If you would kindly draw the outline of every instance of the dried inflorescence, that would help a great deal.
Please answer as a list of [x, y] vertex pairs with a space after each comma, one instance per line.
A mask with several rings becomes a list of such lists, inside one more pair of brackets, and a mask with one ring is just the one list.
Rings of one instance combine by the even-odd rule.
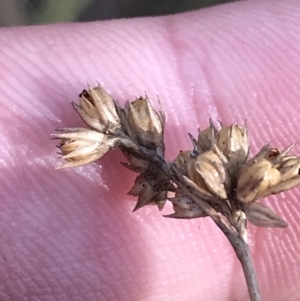
[[285, 191], [300, 184], [300, 157], [288, 155], [294, 144], [282, 151], [276, 148], [270, 148], [268, 143], [252, 158], [248, 159], [250, 146], [247, 127], [238, 125], [224, 126], [220, 123], [217, 128], [211, 120], [207, 128], [199, 131], [197, 139], [189, 134], [193, 146], [190, 150], [180, 151], [172, 162], [165, 161], [164, 133], [165, 121], [164, 112], [154, 110], [147, 96], [128, 102], [122, 107], [100, 86], [81, 92], [78, 105], [73, 103], [75, 109], [83, 120], [90, 128], [64, 128], [57, 131], [52, 137], [60, 140], [59, 146], [62, 156], [67, 161], [59, 168], [81, 166], [97, 160], [113, 148], [120, 148], [128, 162], [122, 164], [127, 168], [139, 174], [128, 194], [138, 197], [134, 211], [150, 204], [158, 205], [159, 211], [163, 209], [167, 201], [171, 202], [174, 212], [164, 216], [169, 218], [188, 219], [210, 216], [229, 240], [242, 264], [251, 300], [261, 301], [259, 290], [247, 241], [247, 220], [255, 225], [263, 227], [287, 227], [288, 224], [269, 208], [258, 201], [265, 197]]
[[63, 157], [67, 162], [60, 167], [74, 167], [86, 164], [101, 158], [105, 153], [114, 148], [120, 148], [129, 162], [121, 164], [139, 174], [129, 194], [138, 198], [134, 211], [148, 204], [156, 204], [161, 211], [168, 200], [172, 203], [175, 212], [165, 217], [188, 219], [202, 217], [209, 215], [206, 209], [202, 208], [200, 203], [192, 197], [189, 190], [178, 180], [181, 176], [192, 184], [199, 199], [203, 200], [217, 212], [225, 217], [232, 226], [238, 229], [239, 217], [245, 215], [252, 224], [265, 227], [286, 227], [287, 223], [278, 216], [269, 208], [258, 202], [263, 198], [292, 188], [300, 184], [300, 157], [287, 155], [293, 145], [282, 151], [265, 145], [258, 154], [248, 160], [250, 146], [247, 127], [237, 125], [225, 126], [219, 124], [218, 129], [210, 120], [210, 125], [205, 129], [199, 132], [197, 139], [190, 135], [193, 149], [179, 152], [178, 156], [170, 163], [166, 162], [164, 156], [164, 137], [165, 117], [162, 110], [158, 112], [154, 109], [146, 96], [126, 103], [124, 108], [120, 107], [116, 101], [100, 86], [88, 90], [84, 90], [80, 95], [79, 105], [73, 104], [75, 109], [83, 120], [91, 128], [64, 128], [51, 136], [60, 140], [59, 148]]
[[[198, 187], [198, 191], [206, 195], [210, 193], [212, 198], [217, 197], [219, 201], [219, 205], [222, 201], [228, 203], [230, 210], [229, 215], [215, 208], [219, 212], [225, 214], [229, 221], [240, 211], [244, 212], [248, 220], [252, 223], [258, 226], [269, 227], [286, 227], [288, 224], [279, 217], [269, 208], [259, 203], [258, 200], [270, 195], [279, 193], [299, 185], [300, 181], [299, 173], [300, 167], [300, 158], [296, 156], [290, 156], [286, 154], [294, 145], [281, 152], [277, 149], [269, 148], [269, 145], [265, 145], [258, 154], [251, 159], [247, 161], [249, 153], [249, 140], [246, 127], [236, 126], [222, 126], [219, 131], [212, 123], [208, 128], [203, 131], [199, 131], [198, 141], [192, 137], [194, 148], [192, 151], [185, 151], [180, 153], [174, 162]], [[210, 203], [214, 207], [213, 202]]]

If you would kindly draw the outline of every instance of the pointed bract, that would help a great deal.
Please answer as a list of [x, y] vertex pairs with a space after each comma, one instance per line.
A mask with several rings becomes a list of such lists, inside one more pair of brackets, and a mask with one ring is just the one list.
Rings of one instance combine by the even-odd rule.
[[140, 174], [135, 180], [135, 184], [134, 185], [130, 190], [128, 193], [128, 195], [137, 196], [141, 193], [144, 188], [148, 183], [146, 179], [145, 178], [144, 174]]
[[155, 200], [159, 193], [153, 190], [153, 188], [148, 182], [143, 188], [139, 194], [137, 203], [133, 211], [134, 212], [139, 209], [149, 204]]
[[126, 149], [122, 149], [123, 153], [129, 162], [132, 170], [137, 169], [135, 170], [140, 170], [140, 172], [145, 172], [149, 167], [150, 162], [142, 158], [140, 158], [136, 155], [131, 153], [127, 150]]
[[149, 204], [154, 204], [158, 206], [159, 210], [162, 210], [165, 204], [167, 197], [167, 190], [163, 190], [163, 188], [168, 188], [168, 186], [158, 179], [158, 182], [154, 176], [150, 173], [141, 173], [136, 179], [134, 185], [128, 193], [129, 195], [138, 196], [138, 200], [136, 205], [133, 211], [135, 211]]
[[252, 202], [254, 203], [246, 204], [245, 207], [245, 212], [247, 219], [251, 223], [257, 226], [263, 227], [284, 228], [288, 226], [288, 224], [269, 208], [258, 202]]
[[211, 150], [213, 144], [215, 144], [216, 140], [216, 135], [217, 137], [218, 131], [216, 127], [215, 127], [211, 119], [210, 122], [210, 126], [201, 131], [199, 128], [198, 141], [200, 147], [201, 147], [203, 152]]
[[181, 218], [188, 219], [195, 218], [204, 217], [207, 215], [206, 214], [202, 208], [197, 204], [192, 201], [188, 196], [182, 194], [180, 190], [176, 191], [176, 196], [172, 198], [168, 198], [168, 200], [172, 202], [175, 213], [169, 215], [165, 215], [165, 217], [174, 218]]

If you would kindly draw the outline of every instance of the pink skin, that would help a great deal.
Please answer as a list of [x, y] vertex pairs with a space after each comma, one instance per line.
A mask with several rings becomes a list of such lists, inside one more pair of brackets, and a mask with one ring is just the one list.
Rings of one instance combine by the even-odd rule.
[[[136, 176], [118, 164], [123, 158], [119, 151], [112, 152], [95, 163], [79, 168], [55, 171], [53, 167], [60, 164], [53, 140], [48, 138], [55, 128], [83, 125], [70, 104], [88, 84], [95, 85], [98, 80], [121, 104], [146, 92], [155, 105], [158, 94], [164, 106], [167, 117], [166, 134], [167, 158], [172, 159], [180, 149], [191, 148], [187, 133], [197, 134], [197, 127], [207, 127], [209, 117], [227, 124], [247, 121], [250, 131], [253, 153], [270, 140], [274, 146], [282, 148], [299, 139], [300, 77], [300, 8], [298, 1], [247, 1], [175, 16], [78, 24], [0, 29], [0, 88], [1, 92], [0, 129], [1, 198], [0, 213], [0, 300], [110, 300], [181, 301], [210, 300], [215, 301], [248, 300], [247, 290], [240, 265], [231, 247], [221, 232], [208, 218], [189, 221], [167, 219], [154, 207], [144, 208], [133, 214], [134, 198], [126, 195]], [[263, 300], [299, 300], [300, 290], [299, 213], [299, 188], [264, 201], [291, 224], [289, 228], [279, 230], [250, 227], [250, 240]], [[171, 206], [166, 206], [164, 214], [171, 213]], [[297, 145], [293, 153], [300, 152]]]

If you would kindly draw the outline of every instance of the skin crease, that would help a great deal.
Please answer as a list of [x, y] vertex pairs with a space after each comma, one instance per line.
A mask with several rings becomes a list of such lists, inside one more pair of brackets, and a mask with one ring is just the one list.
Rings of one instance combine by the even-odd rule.
[[[300, 75], [300, 8], [298, 0], [290, 1], [247, 1], [174, 16], [77, 24], [0, 29], [0, 89], [1, 93], [0, 130], [1, 201], [0, 206], [0, 300], [33, 301], [48, 300], [97, 300], [194, 301], [198, 300], [227, 301], [249, 300], [240, 265], [231, 247], [221, 232], [208, 218], [189, 221], [167, 219], [154, 207], [144, 208], [133, 214], [134, 198], [127, 195], [136, 175], [120, 166], [119, 162], [124, 159], [119, 151], [113, 151], [95, 163], [80, 168], [54, 171], [54, 167], [60, 164], [53, 140], [48, 138], [55, 128], [83, 125], [70, 103], [77, 100], [82, 89], [99, 81], [121, 104], [146, 92], [156, 107], [156, 94], [160, 97], [167, 115], [166, 135], [167, 158], [173, 159], [179, 150], [191, 148], [187, 133], [197, 134], [197, 127], [206, 128], [209, 116], [226, 124], [247, 122], [250, 132], [252, 154], [269, 141], [281, 149], [300, 139], [298, 118], [300, 92], [298, 82]], [[269, 229], [250, 227], [250, 244], [264, 301], [300, 300], [299, 208], [299, 188], [264, 200], [291, 225], [286, 229]], [[164, 214], [171, 213], [170, 205], [165, 207]], [[299, 146], [295, 147], [294, 154], [299, 153]]]

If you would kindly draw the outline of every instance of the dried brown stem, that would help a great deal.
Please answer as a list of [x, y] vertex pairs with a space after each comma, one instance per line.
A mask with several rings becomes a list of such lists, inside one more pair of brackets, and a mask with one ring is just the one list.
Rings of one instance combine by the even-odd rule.
[[233, 233], [221, 224], [217, 224], [222, 231], [225, 235], [231, 244], [235, 252], [241, 263], [244, 273], [247, 285], [250, 298], [251, 301], [261, 301], [262, 299], [260, 293], [257, 279], [253, 262], [249, 246], [237, 233]]
[[167, 162], [154, 151], [148, 149], [141, 146], [135, 145], [131, 150], [145, 157], [155, 165], [173, 182], [186, 192], [186, 194], [204, 210], [206, 214], [212, 218], [212, 219], [228, 239], [241, 263], [246, 281], [250, 298], [251, 301], [262, 301], [257, 280], [254, 266], [250, 250], [247, 241], [247, 234], [246, 219], [242, 219], [235, 228], [229, 223], [225, 217], [217, 213], [217, 211], [205, 201], [195, 186], [191, 185], [191, 181], [189, 181], [187, 177], [182, 176], [180, 172], [177, 172], [176, 167], [171, 163]]

